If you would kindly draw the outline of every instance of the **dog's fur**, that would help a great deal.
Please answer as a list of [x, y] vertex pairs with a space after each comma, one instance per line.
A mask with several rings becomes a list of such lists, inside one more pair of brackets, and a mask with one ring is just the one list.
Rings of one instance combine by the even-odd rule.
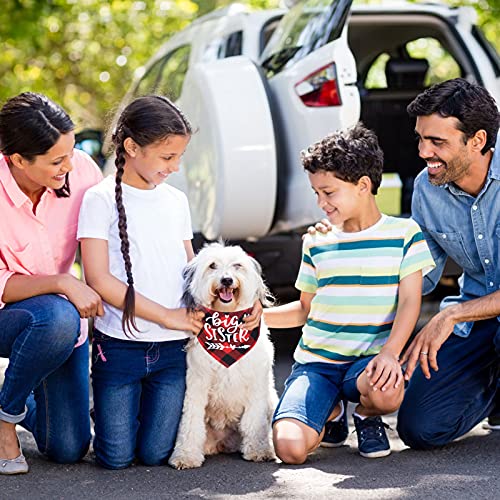
[[[244, 459], [254, 461], [272, 460], [276, 458], [272, 445], [271, 430], [271, 419], [277, 400], [272, 369], [274, 352], [267, 328], [262, 319], [259, 339], [254, 347], [228, 369], [216, 361], [193, 338], [187, 346], [187, 385], [182, 417], [175, 447], [169, 463], [177, 469], [195, 468], [201, 466], [206, 456], [223, 452], [241, 452]], [[221, 312], [232, 312], [251, 308], [258, 298], [264, 305], [270, 305], [272, 298], [261, 277], [260, 265], [239, 247], [212, 244], [204, 247], [186, 268], [184, 302], [189, 309], [199, 305]]]

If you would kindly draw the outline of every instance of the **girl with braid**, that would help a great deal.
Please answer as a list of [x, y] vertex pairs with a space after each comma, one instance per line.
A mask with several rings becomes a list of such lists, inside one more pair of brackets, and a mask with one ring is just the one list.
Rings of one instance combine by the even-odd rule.
[[191, 220], [187, 199], [183, 193], [163, 182], [171, 174], [179, 170], [179, 163], [191, 136], [190, 124], [179, 109], [165, 97], [150, 96], [137, 99], [127, 106], [119, 119], [113, 139], [116, 150], [116, 178], [109, 177], [86, 192], [81, 208], [78, 231], [87, 283], [103, 298], [104, 315], [95, 322], [92, 355], [92, 381], [94, 398], [95, 436], [93, 446], [99, 464], [110, 469], [121, 469], [129, 466], [135, 458], [147, 465], [165, 464], [173, 448], [183, 405], [185, 386], [185, 346], [190, 333], [197, 334], [202, 327], [202, 312], [189, 313], [180, 307], [183, 283], [182, 272], [187, 262], [193, 257]]

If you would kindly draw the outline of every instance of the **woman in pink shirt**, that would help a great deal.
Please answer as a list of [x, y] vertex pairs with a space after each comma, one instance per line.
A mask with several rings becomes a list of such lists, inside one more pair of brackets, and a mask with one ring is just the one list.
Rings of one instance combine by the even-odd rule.
[[102, 179], [98, 166], [84, 153], [74, 149], [74, 125], [64, 110], [44, 96], [32, 93], [23, 93], [9, 100], [0, 111], [0, 357], [10, 358], [0, 396], [0, 474], [15, 474], [28, 472], [28, 466], [20, 448], [14, 425], [19, 424], [33, 433], [40, 451], [56, 462], [69, 463], [78, 461], [87, 452], [90, 440], [88, 369], [87, 318], [102, 314], [101, 300], [97, 293], [70, 274], [77, 247], [76, 232], [79, 211], [84, 192]]

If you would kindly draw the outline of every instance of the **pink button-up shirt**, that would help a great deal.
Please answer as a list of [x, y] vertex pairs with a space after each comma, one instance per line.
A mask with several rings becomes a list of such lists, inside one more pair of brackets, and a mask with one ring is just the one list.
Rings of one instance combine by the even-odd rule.
[[[69, 174], [69, 182], [71, 194], [68, 198], [58, 198], [52, 189], [47, 188], [42, 196], [34, 214], [32, 202], [22, 191], [12, 176], [6, 160], [0, 153], [0, 308], [6, 306], [2, 299], [7, 280], [14, 274], [31, 275], [52, 275], [69, 272], [74, 261], [77, 247], [76, 237], [78, 217], [83, 195], [88, 188], [98, 183], [102, 178], [99, 168], [86, 153], [75, 149], [72, 161], [73, 169]], [[87, 337], [87, 320], [82, 320], [81, 332], [77, 345], [81, 345]]]

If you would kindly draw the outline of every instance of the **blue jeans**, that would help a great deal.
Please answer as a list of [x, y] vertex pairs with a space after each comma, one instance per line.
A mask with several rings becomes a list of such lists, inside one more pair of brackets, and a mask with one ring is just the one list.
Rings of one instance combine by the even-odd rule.
[[429, 449], [446, 444], [466, 433], [490, 414], [494, 406], [500, 368], [500, 326], [496, 319], [475, 322], [469, 337], [465, 338], [452, 335], [447, 339], [438, 352], [437, 360], [439, 368], [437, 372], [431, 371], [431, 378], [427, 380], [418, 366], [408, 385], [398, 417], [398, 431], [401, 438], [408, 446], [417, 449]]
[[94, 330], [92, 350], [92, 382], [94, 398], [95, 432], [93, 447], [99, 464], [110, 469], [121, 469], [129, 466], [136, 456], [145, 465], [160, 465], [166, 463], [174, 447], [183, 405], [185, 390], [186, 362], [185, 340], [158, 342], [145, 342], [116, 339]]
[[360, 403], [360, 394], [357, 388], [357, 379], [365, 369], [367, 365], [374, 356], [369, 356], [350, 363], [331, 363], [317, 362], [301, 364], [295, 362], [292, 368], [292, 372], [285, 382], [285, 389], [281, 397], [273, 417], [273, 423], [284, 418], [291, 418], [299, 421], [315, 430], [320, 434], [334, 408], [342, 398], [350, 401]]
[[5, 379], [0, 395], [0, 419], [12, 423], [17, 423], [33, 433], [39, 450], [52, 460], [61, 463], [72, 463], [78, 461], [86, 454], [90, 442], [88, 360], [88, 342], [74, 349], [80, 330], [80, 317], [75, 307], [67, 300], [56, 295], [42, 295], [6, 305], [0, 312], [0, 357], [10, 358], [5, 374]]

